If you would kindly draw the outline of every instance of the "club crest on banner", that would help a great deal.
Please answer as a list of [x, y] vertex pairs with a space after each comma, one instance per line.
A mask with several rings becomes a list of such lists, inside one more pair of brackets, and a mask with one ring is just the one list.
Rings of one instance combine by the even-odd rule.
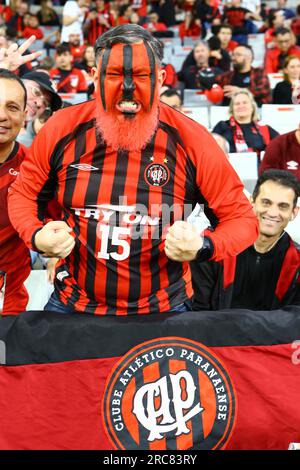
[[107, 382], [105, 389], [103, 407], [104, 427], [115, 449], [172, 450], [183, 450], [187, 449], [202, 450], [221, 449], [226, 447], [234, 428], [237, 404], [233, 384], [223, 364], [213, 351], [200, 343], [180, 337], [164, 337], [143, 343], [130, 350], [114, 367]]

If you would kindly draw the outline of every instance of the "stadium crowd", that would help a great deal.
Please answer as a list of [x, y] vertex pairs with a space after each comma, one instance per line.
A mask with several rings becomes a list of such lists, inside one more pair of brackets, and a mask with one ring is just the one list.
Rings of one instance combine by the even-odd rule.
[[[196, 309], [247, 308], [271, 310], [289, 304], [300, 304], [300, 267], [299, 234], [290, 237], [285, 230], [289, 222], [297, 217], [300, 178], [300, 5], [290, 0], [158, 0], [74, 1], [44, 0], [40, 2], [17, 0], [6, 1], [0, 0], [0, 95], [1, 101], [0, 130], [0, 255], [7, 260], [0, 262], [0, 282], [11, 295], [2, 313], [10, 313], [17, 308], [12, 298], [20, 298], [19, 312], [24, 310], [28, 299], [26, 292], [16, 281], [16, 271], [23, 270], [26, 278], [32, 266], [43, 266], [47, 269], [49, 281], [54, 282], [57, 258], [52, 254], [48, 260], [43, 250], [31, 250], [30, 254], [9, 221], [7, 202], [8, 191], [18, 174], [23, 160], [29, 157], [31, 144], [48, 120], [59, 110], [81, 102], [97, 100], [94, 71], [97, 67], [94, 45], [99, 38], [117, 26], [139, 25], [164, 44], [164, 54], [161, 66], [165, 78], [160, 90], [161, 102], [205, 125], [231, 162], [231, 155], [239, 155], [241, 165], [247, 165], [244, 155], [255, 155], [257, 181], [252, 181], [250, 200], [259, 224], [259, 235], [257, 241], [241, 253], [217, 262], [206, 259], [191, 262]], [[59, 203], [51, 201], [47, 206], [45, 222], [61, 219]], [[273, 118], [269, 121], [263, 111], [273, 108]], [[210, 220], [210, 230], [216, 229], [217, 223]], [[11, 132], [7, 134], [8, 121]]]

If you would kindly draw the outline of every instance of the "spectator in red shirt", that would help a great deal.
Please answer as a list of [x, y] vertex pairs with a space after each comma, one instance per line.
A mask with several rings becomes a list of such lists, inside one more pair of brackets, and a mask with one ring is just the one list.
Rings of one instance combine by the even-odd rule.
[[266, 149], [266, 151], [259, 170], [260, 174], [269, 169], [278, 169], [287, 170], [294, 174], [300, 182], [300, 124], [298, 129], [288, 133], [280, 135], [270, 142]]
[[115, 21], [114, 17], [110, 12], [103, 0], [95, 0], [95, 9], [89, 12], [89, 13], [84, 24], [84, 30], [87, 35], [87, 39], [89, 44], [94, 44], [99, 36], [100, 36], [106, 31], [115, 25]]
[[232, 40], [232, 26], [228, 24], [222, 24], [217, 27], [215, 35], [216, 34], [219, 39], [220, 39], [221, 43], [221, 48], [229, 53], [232, 53], [234, 49], [238, 46], [238, 42]]
[[172, 64], [165, 64], [163, 61], [162, 66], [162, 70], [165, 70], [166, 74], [165, 80], [164, 81], [164, 85], [167, 86], [174, 88], [177, 86], [178, 82], [176, 70]]
[[179, 26], [179, 35], [182, 40], [183, 41], [185, 37], [191, 37], [194, 39], [200, 39], [201, 34], [202, 30], [201, 25], [201, 20], [195, 16], [195, 14], [191, 11], [187, 11], [185, 15], [185, 19]]
[[295, 55], [300, 57], [300, 47], [295, 45], [295, 38], [292, 32], [287, 28], [278, 28], [275, 32], [276, 47], [267, 51], [265, 58], [265, 73], [276, 73], [284, 68], [284, 63], [286, 58], [290, 55]]
[[68, 42], [73, 59], [75, 61], [82, 60], [83, 56], [86, 46], [80, 44], [81, 38], [79, 33], [73, 33], [69, 34], [69, 40]]
[[141, 24], [141, 20], [140, 17], [137, 12], [133, 12], [130, 17], [130, 24], [135, 24], [139, 25]]
[[75, 67], [81, 70], [85, 77], [88, 86], [91, 86], [93, 83], [92, 73], [92, 69], [96, 66], [95, 61], [95, 56], [94, 47], [91, 45], [87, 45], [82, 58], [80, 61], [75, 63]]
[[53, 8], [53, 5], [51, 0], [41, 0], [41, 9], [37, 12], [38, 20], [39, 18], [39, 23], [44, 26], [59, 26], [60, 24], [59, 16]]
[[132, 7], [137, 14], [141, 17], [146, 17], [147, 15], [147, 0], [132, 0]]
[[228, 23], [232, 26], [234, 39], [235, 39], [240, 43], [247, 43], [247, 37], [248, 33], [254, 32], [255, 28], [253, 24], [250, 20], [252, 19], [257, 20], [261, 20], [260, 16], [256, 13], [252, 12], [245, 8], [241, 7], [241, 0], [231, 0], [230, 6], [226, 6], [224, 10], [222, 21]]
[[117, 21], [118, 25], [120, 25], [129, 24], [131, 15], [133, 13], [133, 9], [131, 5], [127, 4], [128, 5], [122, 5], [119, 12], [119, 17]]
[[212, 0], [199, 0], [201, 1], [197, 2], [195, 8], [196, 8], [197, 16], [200, 18], [203, 30], [203, 36], [205, 37], [207, 30], [206, 28], [210, 25], [219, 25], [221, 22], [221, 16], [220, 12], [216, 3], [213, 5], [211, 1]]
[[148, 17], [148, 21], [143, 25], [145, 29], [152, 33], [165, 31], [168, 29], [166, 25], [163, 23], [158, 21], [159, 19], [159, 15], [155, 12], [151, 12]]
[[78, 69], [72, 66], [73, 61], [73, 57], [70, 50], [69, 45], [65, 44], [60, 44], [56, 49], [56, 68], [50, 70], [50, 76], [56, 84], [57, 91], [61, 93], [70, 93], [87, 92], [87, 86], [85, 78], [82, 72]]
[[37, 15], [30, 13], [28, 17], [28, 24], [23, 31], [23, 38], [28, 38], [33, 35], [35, 35], [36, 39], [40, 40], [43, 39], [44, 35], [42, 30], [40, 29], [39, 25], [39, 21]]
[[297, 44], [300, 45], [300, 3], [297, 7], [296, 12], [296, 17], [292, 20], [291, 25], [291, 29], [297, 38]]
[[0, 14], [3, 18], [5, 22], [5, 23], [9, 22], [9, 21], [13, 15], [13, 12], [10, 6], [0, 5]]
[[271, 10], [269, 14], [268, 21], [268, 28], [265, 33], [264, 38], [265, 43], [267, 48], [275, 47], [276, 46], [275, 41], [275, 31], [279, 28], [284, 27], [285, 19], [282, 10], [276, 9], [278, 10]]
[[24, 20], [25, 15], [28, 13], [29, 7], [28, 3], [22, 1], [18, 3], [17, 2], [15, 9], [16, 13], [11, 18], [8, 23], [8, 26], [15, 29], [17, 32], [18, 37], [22, 37], [23, 31], [25, 27]]

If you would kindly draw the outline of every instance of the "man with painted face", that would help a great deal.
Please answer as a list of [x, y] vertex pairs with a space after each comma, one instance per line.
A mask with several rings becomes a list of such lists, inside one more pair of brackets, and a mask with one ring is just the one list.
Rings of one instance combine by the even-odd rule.
[[[249, 203], [242, 191], [243, 186], [223, 153], [210, 135], [204, 128], [177, 111], [159, 101], [159, 91], [163, 83], [165, 73], [160, 68], [163, 52], [163, 45], [147, 31], [136, 25], [123, 25], [110, 30], [97, 39], [95, 49], [97, 66], [93, 70], [97, 99], [61, 110], [47, 122], [35, 139], [29, 157], [22, 167], [19, 179], [14, 185], [9, 198], [10, 216], [13, 224], [28, 246], [38, 250], [46, 256], [61, 258], [56, 271], [55, 292], [44, 309], [65, 312], [78, 312], [105, 315], [145, 314], [187, 309], [186, 304], [193, 295], [189, 264], [190, 260], [220, 259], [238, 253], [254, 242], [257, 236], [257, 223]], [[207, 231], [201, 236], [195, 227], [185, 220], [197, 202], [204, 204], [216, 226], [215, 231]], [[63, 221], [54, 221], [44, 224], [43, 206], [55, 193], [63, 209]]]

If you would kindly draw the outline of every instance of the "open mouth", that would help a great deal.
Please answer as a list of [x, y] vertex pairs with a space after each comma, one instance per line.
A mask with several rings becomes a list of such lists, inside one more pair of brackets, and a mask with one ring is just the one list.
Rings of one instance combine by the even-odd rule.
[[134, 101], [122, 100], [123, 101], [119, 101], [116, 105], [117, 110], [123, 113], [128, 114], [135, 114], [140, 111], [141, 107], [142, 106], [138, 103]]
[[0, 133], [5, 133], [10, 129], [8, 127], [0, 126]]

